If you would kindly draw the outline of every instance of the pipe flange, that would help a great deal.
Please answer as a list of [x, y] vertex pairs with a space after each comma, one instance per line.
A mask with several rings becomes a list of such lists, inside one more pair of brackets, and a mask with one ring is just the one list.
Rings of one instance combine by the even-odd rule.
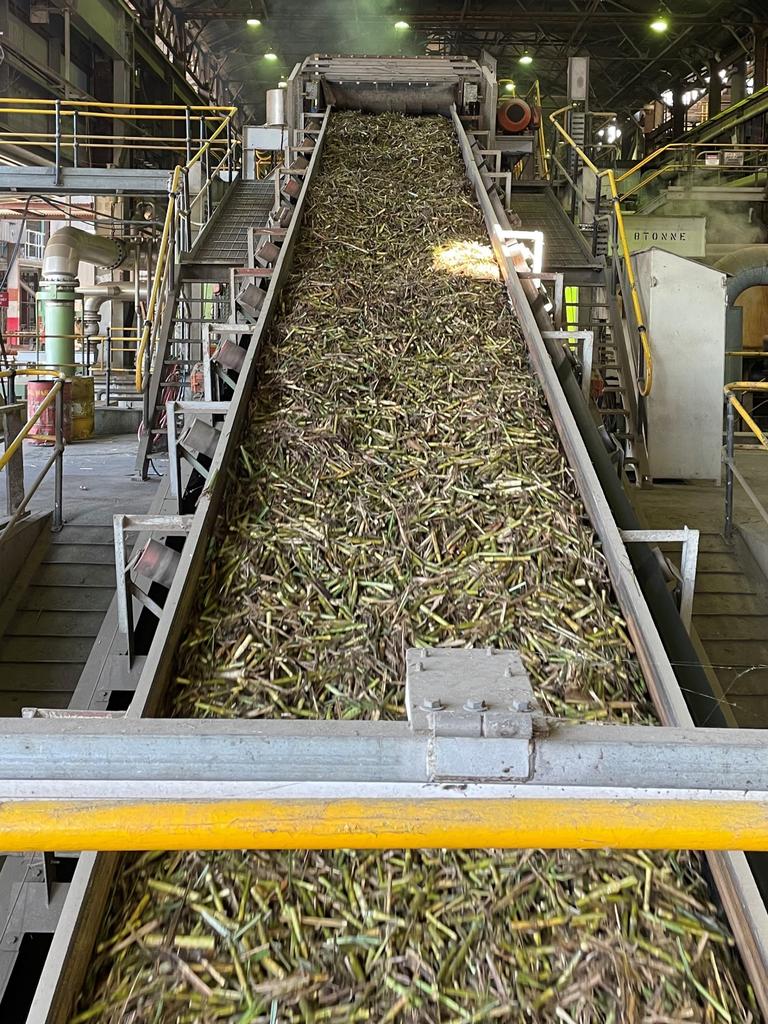
[[117, 248], [117, 255], [115, 260], [111, 264], [106, 264], [100, 269], [113, 270], [120, 266], [125, 260], [127, 253], [127, 248], [123, 239], [117, 238], [112, 239]]

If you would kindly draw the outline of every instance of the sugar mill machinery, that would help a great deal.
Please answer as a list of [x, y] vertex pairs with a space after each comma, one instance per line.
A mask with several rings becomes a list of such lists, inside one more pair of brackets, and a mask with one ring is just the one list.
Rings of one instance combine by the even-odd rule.
[[[565, 331], [564, 290], [576, 287], [607, 309], [614, 350], [640, 431], [651, 366], [642, 348], [675, 301], [674, 289], [652, 299], [644, 288], [672, 272], [657, 253], [621, 265], [619, 290], [611, 292], [600, 262], [543, 183], [516, 181], [513, 168], [536, 152], [541, 115], [532, 101], [499, 98], [494, 65], [455, 57], [391, 58], [312, 56], [296, 66], [265, 125], [245, 130], [243, 174], [216, 184], [224, 196], [200, 236], [185, 248], [183, 183], [173, 178], [164, 237], [176, 238], [178, 260], [169, 274], [157, 258], [168, 295], [151, 328], [141, 472], [166, 449], [170, 469], [150, 516], [115, 515], [117, 594], [98, 639], [98, 652], [65, 711], [36, 708], [0, 723], [0, 848], [33, 859], [37, 850], [80, 855], [57, 899], [58, 921], [27, 1020], [32, 1024], [69, 1020], [90, 962], [106, 900], [123, 850], [541, 847], [703, 849], [758, 1001], [768, 1013], [768, 925], [765, 853], [768, 848], [768, 732], [731, 730], [689, 635], [690, 578], [673, 594], [653, 547], [665, 539], [641, 528], [619, 478], [610, 432], [597, 427], [593, 383], [599, 352], [590, 330]], [[404, 684], [406, 715], [399, 721], [164, 717], [176, 653], [185, 635], [238, 458], [271, 324], [278, 312], [336, 113], [351, 110], [441, 116], [449, 125], [488, 238], [484, 249], [498, 264], [501, 283], [528, 350], [523, 361], [544, 397], [608, 574], [660, 725], [575, 724], [546, 711], [516, 650], [443, 646], [407, 650]], [[17, 937], [50, 900], [50, 891], [23, 872], [17, 883]], [[199, 344], [204, 384], [201, 398], [168, 388], [169, 371]], [[724, 278], [708, 269], [700, 292], [725, 323]], [[652, 475], [637, 436], [621, 448], [635, 475]], [[48, 278], [56, 303], [69, 303], [68, 280]], [[257, 152], [273, 153], [270, 175], [257, 178]], [[531, 225], [525, 213], [534, 199], [546, 222]], [[687, 531], [669, 532], [668, 540], [695, 543]], [[53, 854], [43, 855], [43, 870], [54, 880]], [[14, 949], [5, 945], [6, 967], [14, 962]], [[633, 310], [649, 308], [647, 323]]]

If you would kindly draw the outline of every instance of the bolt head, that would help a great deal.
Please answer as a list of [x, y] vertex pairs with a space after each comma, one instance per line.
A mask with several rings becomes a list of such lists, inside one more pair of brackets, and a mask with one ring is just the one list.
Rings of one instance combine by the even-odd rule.
[[5, 941], [10, 945], [14, 945], [18, 944], [19, 940], [18, 935], [12, 934], [5, 937]]
[[525, 712], [531, 710], [531, 702], [526, 699], [517, 699], [512, 701], [512, 707], [515, 711], [520, 712]]
[[485, 711], [487, 706], [484, 700], [469, 700], [464, 704], [465, 710], [479, 712]]
[[422, 709], [429, 711], [436, 710], [440, 710], [444, 707], [439, 699], [426, 699], [422, 705]]

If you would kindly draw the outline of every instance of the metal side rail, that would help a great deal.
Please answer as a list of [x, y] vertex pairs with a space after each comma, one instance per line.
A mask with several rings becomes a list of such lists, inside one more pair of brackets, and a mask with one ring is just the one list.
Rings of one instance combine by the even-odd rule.
[[[648, 688], [663, 725], [689, 729], [694, 726], [694, 720], [682, 692], [604, 491], [542, 336], [542, 330], [530, 304], [539, 297], [531, 281], [519, 280], [514, 259], [503, 238], [509, 224], [502, 208], [489, 197], [479, 171], [471, 143], [454, 110], [453, 119], [465, 164], [481, 207], [512, 306], [518, 315], [534, 368], [540, 381], [580, 493], [602, 546], [612, 583], [627, 623]], [[707, 853], [707, 859], [763, 1014], [768, 1016], [768, 911], [744, 852]]]
[[[211, 459], [208, 480], [196, 500], [193, 517], [149, 652], [143, 662], [134, 697], [126, 714], [131, 720], [154, 716], [161, 708], [176, 649], [195, 596], [198, 577], [203, 567], [208, 540], [215, 525], [230, 466], [235, 457], [257, 371], [260, 343], [278, 306], [280, 291], [290, 272], [293, 251], [301, 224], [307, 193], [319, 162], [329, 112], [309, 116], [305, 133], [317, 139], [294, 206], [254, 329], [247, 328], [249, 340], [215, 451]], [[81, 854], [69, 887], [67, 898], [25, 1024], [68, 1024], [90, 963], [93, 949], [119, 861], [117, 854], [86, 852]]]

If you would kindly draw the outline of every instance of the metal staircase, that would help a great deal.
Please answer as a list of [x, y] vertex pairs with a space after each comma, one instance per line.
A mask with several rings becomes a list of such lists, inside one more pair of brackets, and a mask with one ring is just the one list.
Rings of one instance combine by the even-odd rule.
[[88, 657], [115, 590], [114, 550], [110, 509], [91, 512], [79, 512], [57, 534], [44, 530], [11, 594], [0, 608], [0, 716], [18, 716], [23, 706], [66, 707]]
[[275, 202], [275, 186], [272, 180], [247, 181], [237, 180], [229, 190], [189, 253], [182, 254], [176, 269], [175, 280], [163, 308], [150, 377], [145, 389], [144, 420], [137, 454], [136, 473], [146, 480], [152, 455], [167, 450], [166, 402], [202, 398], [202, 371], [205, 324], [227, 318], [231, 307], [232, 268], [242, 268], [248, 260], [248, 229], [264, 225]]

